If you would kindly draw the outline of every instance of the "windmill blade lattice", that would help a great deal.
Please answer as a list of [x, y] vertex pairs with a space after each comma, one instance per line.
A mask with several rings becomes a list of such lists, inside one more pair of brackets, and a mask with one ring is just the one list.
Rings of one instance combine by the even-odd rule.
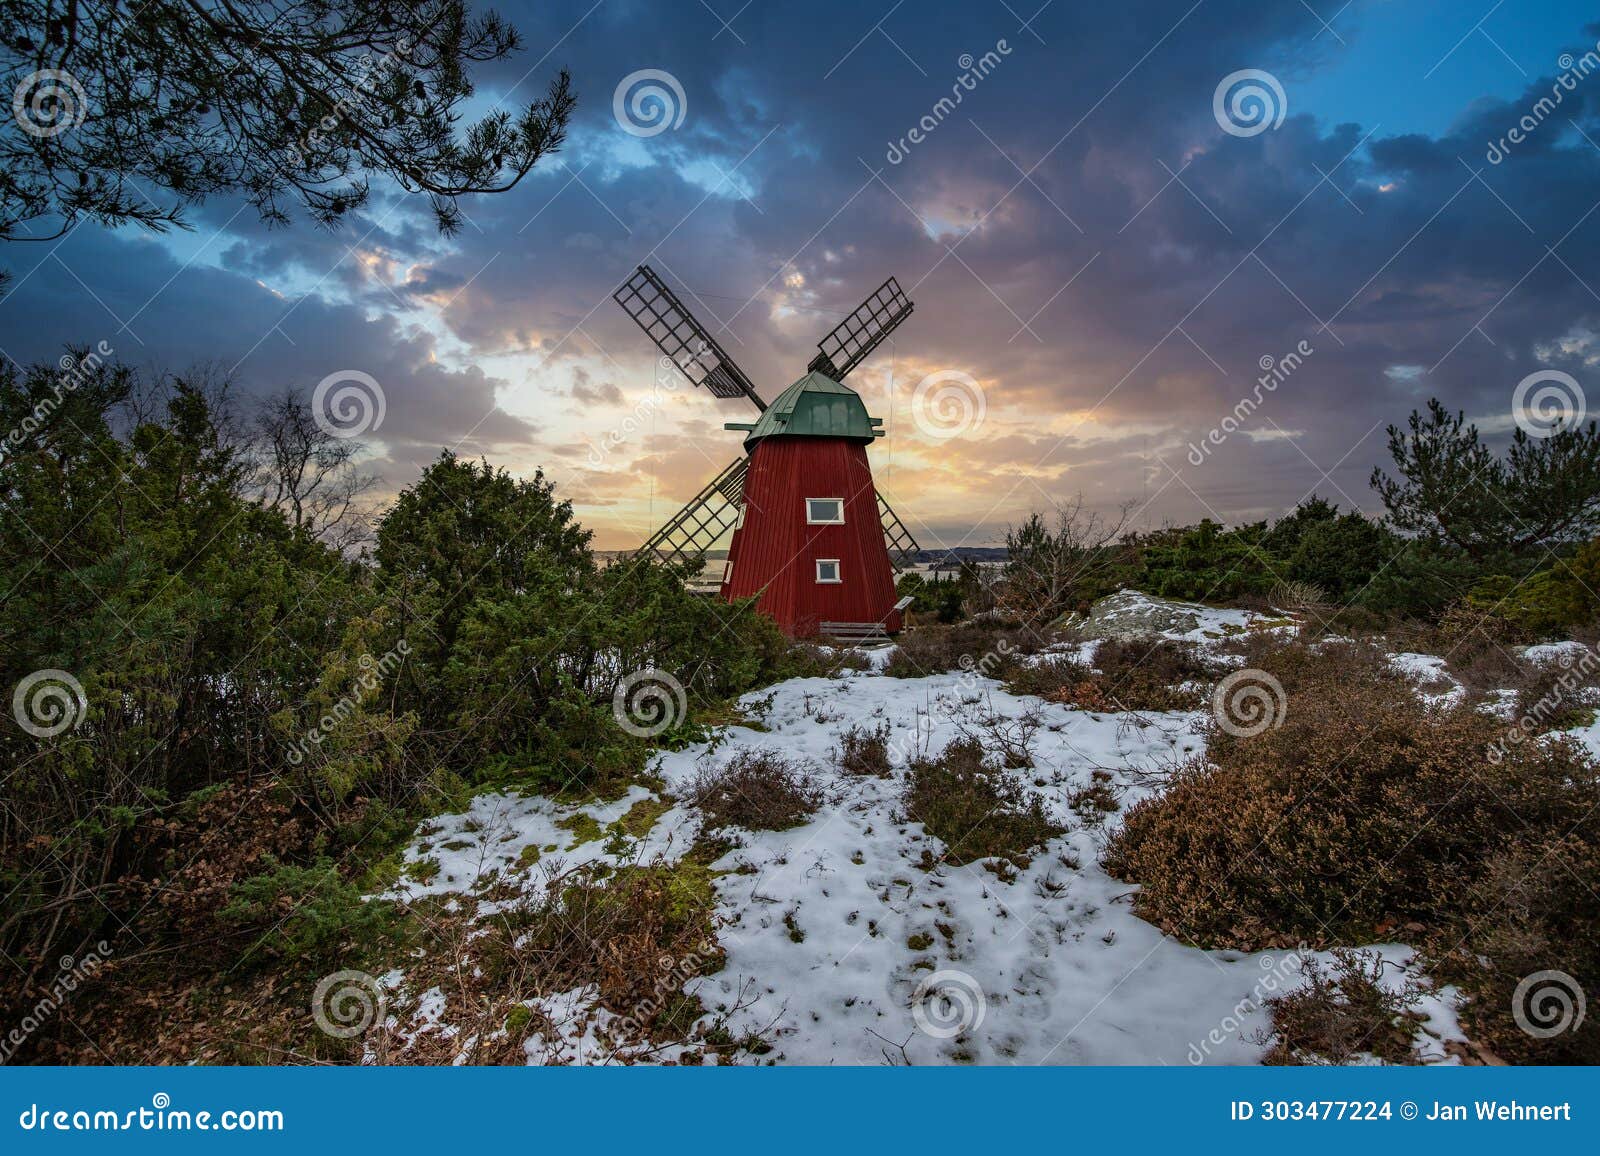
[[915, 563], [921, 548], [881, 493], [877, 491], [877, 501], [879, 514], [891, 563], [896, 570], [905, 570]]
[[737, 522], [750, 458], [742, 456], [722, 471], [639, 549], [641, 554], [653, 554], [662, 561], [681, 562], [692, 556], [705, 553], [734, 528]]
[[747, 375], [726, 353], [711, 334], [682, 304], [674, 293], [648, 265], [639, 265], [635, 272], [613, 295], [614, 300], [627, 312], [661, 350], [696, 386], [702, 386], [719, 398], [747, 397], [762, 411], [766, 407]]
[[808, 365], [808, 370], [821, 372], [839, 382], [858, 365], [900, 324], [912, 313], [914, 306], [901, 289], [896, 279], [891, 276], [853, 312], [818, 343], [820, 352]]

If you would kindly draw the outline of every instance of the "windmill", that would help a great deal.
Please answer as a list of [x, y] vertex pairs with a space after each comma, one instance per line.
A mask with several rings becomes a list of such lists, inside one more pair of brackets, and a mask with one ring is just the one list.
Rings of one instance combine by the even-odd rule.
[[805, 374], [767, 404], [747, 376], [650, 266], [641, 265], [612, 296], [692, 382], [720, 399], [746, 398], [760, 414], [756, 421], [724, 425], [745, 434], [742, 452], [642, 546], [640, 552], [675, 561], [702, 554], [731, 531], [732, 537], [720, 592], [725, 601], [759, 595], [758, 607], [792, 636], [871, 637], [898, 631], [904, 602], [896, 602], [893, 571], [914, 561], [919, 546], [873, 483], [865, 447], [883, 435], [881, 419], [870, 417], [860, 396], [842, 382], [914, 309], [892, 276], [821, 340]]

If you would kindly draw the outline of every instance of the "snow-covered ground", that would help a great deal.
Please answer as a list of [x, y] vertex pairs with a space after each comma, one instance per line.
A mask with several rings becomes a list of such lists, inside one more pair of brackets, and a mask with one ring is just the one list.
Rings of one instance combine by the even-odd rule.
[[[1164, 935], [1132, 912], [1135, 887], [1100, 870], [1098, 855], [1121, 814], [1084, 817], [1068, 806], [1072, 793], [1106, 774], [1123, 810], [1159, 788], [1160, 771], [1204, 749], [1199, 713], [1097, 714], [1015, 695], [971, 671], [895, 680], [872, 670], [790, 681], [745, 697], [741, 706], [760, 727], [723, 727], [710, 742], [659, 755], [651, 768], [665, 786], [662, 799], [640, 785], [620, 800], [580, 808], [505, 793], [479, 796], [466, 812], [433, 819], [406, 852], [408, 868], [397, 897], [447, 896], [491, 910], [474, 892], [510, 879], [536, 890], [550, 872], [585, 862], [630, 863], [679, 857], [694, 843], [701, 820], [692, 808], [672, 800], [704, 765], [721, 765], [742, 751], [769, 749], [807, 768], [831, 798], [805, 825], [780, 832], [739, 832], [739, 846], [714, 864], [724, 970], [685, 984], [710, 1010], [731, 1009], [732, 1032], [761, 1031], [774, 1045], [766, 1060], [812, 1064], [947, 1063], [1178, 1064], [1257, 1063], [1269, 1023], [1263, 999], [1298, 984], [1301, 954], [1200, 951]], [[997, 718], [1006, 726], [1035, 711], [1034, 768], [1011, 772], [1067, 830], [1006, 879], [981, 863], [942, 863], [940, 842], [905, 817], [900, 797], [906, 764]], [[592, 991], [578, 990], [540, 1001], [562, 1038], [531, 1037], [525, 1047], [531, 1061], [601, 1062], [608, 1058]], [[845, 731], [888, 726], [895, 774], [889, 780], [845, 775], [834, 754]], [[1425, 1058], [1449, 1063], [1443, 1044], [1461, 1040], [1451, 988], [1422, 996], [1418, 1040]], [[1404, 944], [1364, 945], [1385, 958], [1385, 980], [1399, 986], [1414, 966]], [[640, 839], [626, 834], [615, 821], [641, 803], [668, 807]], [[1207, 611], [1201, 643], [1249, 624], [1242, 612]], [[1393, 656], [1423, 682], [1438, 682], [1443, 668], [1427, 655]], [[396, 1008], [419, 1004], [401, 976], [391, 976]], [[439, 1002], [426, 992], [420, 1015], [437, 1024]]]

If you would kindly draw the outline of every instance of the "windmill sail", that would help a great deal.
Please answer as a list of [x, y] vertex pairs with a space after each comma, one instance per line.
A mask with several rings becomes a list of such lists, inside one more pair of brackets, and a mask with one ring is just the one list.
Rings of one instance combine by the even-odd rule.
[[821, 372], [837, 381], [841, 381], [912, 313], [914, 306], [901, 289], [895, 278], [891, 276], [853, 312], [818, 343], [820, 352], [808, 365], [808, 370]]
[[906, 570], [916, 561], [920, 547], [881, 493], [877, 491], [877, 504], [891, 563], [896, 570]]
[[613, 295], [614, 299], [650, 337], [658, 347], [695, 385], [704, 387], [718, 398], [747, 397], [762, 411], [765, 405], [747, 375], [726, 353], [707, 329], [685, 309], [675, 294], [648, 265], [639, 265], [635, 272]]
[[641, 554], [653, 554], [662, 561], [681, 562], [709, 550], [736, 525], [749, 463], [748, 457], [742, 456], [722, 471], [639, 549]]

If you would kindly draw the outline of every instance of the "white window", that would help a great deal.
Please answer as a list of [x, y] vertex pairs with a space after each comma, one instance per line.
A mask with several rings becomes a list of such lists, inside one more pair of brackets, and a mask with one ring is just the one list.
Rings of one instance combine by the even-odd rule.
[[807, 524], [844, 524], [843, 500], [839, 498], [807, 498]]
[[838, 559], [818, 559], [816, 563], [816, 582], [820, 584], [839, 584], [842, 580], [840, 574], [840, 564]]

